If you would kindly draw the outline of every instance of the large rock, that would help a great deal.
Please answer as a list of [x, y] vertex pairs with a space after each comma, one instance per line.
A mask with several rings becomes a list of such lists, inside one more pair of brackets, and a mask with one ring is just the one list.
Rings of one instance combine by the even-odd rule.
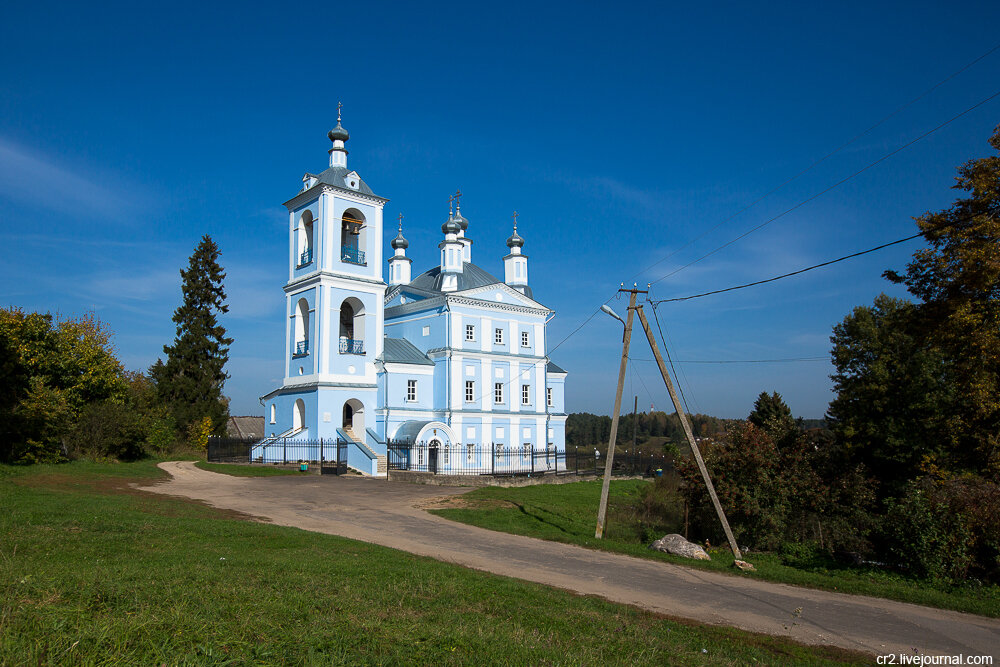
[[678, 534], [668, 534], [662, 538], [653, 542], [649, 547], [652, 549], [684, 557], [700, 560], [711, 560], [709, 556], [702, 547], [694, 543], [689, 542], [682, 536]]

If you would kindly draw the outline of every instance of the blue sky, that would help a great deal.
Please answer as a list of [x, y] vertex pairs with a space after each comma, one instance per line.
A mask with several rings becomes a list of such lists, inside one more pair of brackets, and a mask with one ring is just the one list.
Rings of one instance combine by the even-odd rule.
[[[403, 212], [415, 273], [434, 265], [449, 194], [461, 187], [476, 263], [500, 277], [512, 210], [517, 209], [535, 296], [558, 313], [549, 326], [551, 346], [565, 338], [625, 281], [652, 282], [817, 193], [1000, 90], [1000, 50], [991, 54], [749, 210], [713, 227], [998, 44], [1000, 3], [958, 3], [684, 3], [485, 3], [187, 4], [6, 4], [0, 14], [0, 235], [5, 251], [0, 270], [0, 304], [77, 315], [92, 309], [116, 333], [115, 344], [127, 367], [145, 370], [173, 338], [172, 312], [180, 301], [179, 272], [203, 233], [221, 245], [231, 309], [224, 322], [234, 337], [227, 388], [234, 414], [261, 414], [257, 398], [281, 382], [287, 221], [281, 204], [297, 192], [303, 172], [324, 169], [338, 99], [351, 135], [349, 164], [384, 198], [387, 221]], [[825, 357], [821, 361], [678, 365], [690, 410], [728, 417], [746, 416], [760, 391], [779, 391], [797, 416], [821, 417], [832, 395], [828, 357], [831, 326], [881, 292], [904, 295], [879, 277], [884, 268], [901, 268], [918, 244], [913, 242], [770, 285], [659, 307], [672, 356], [685, 362]], [[772, 276], [909, 235], [913, 216], [950, 205], [955, 166], [990, 152], [986, 139], [1000, 119], [998, 97], [887, 160], [703, 261], [653, 284], [654, 298], [680, 296]], [[568, 370], [568, 410], [611, 412], [622, 325], [600, 314], [562, 344], [551, 357]], [[644, 407], [667, 408], [668, 399], [640, 336], [625, 391]], [[677, 254], [637, 276], [638, 271], [682, 248]]]

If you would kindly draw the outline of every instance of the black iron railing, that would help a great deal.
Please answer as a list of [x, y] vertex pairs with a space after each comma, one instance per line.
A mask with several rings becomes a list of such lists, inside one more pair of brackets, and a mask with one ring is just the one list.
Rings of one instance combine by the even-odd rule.
[[[410, 471], [454, 475], [527, 476], [549, 474], [603, 474], [605, 461], [602, 455], [590, 448], [579, 448], [563, 451], [550, 446], [546, 448], [522, 445], [510, 447], [501, 443], [445, 445], [431, 445], [425, 442], [393, 441], [387, 442], [387, 465], [390, 470]], [[613, 475], [644, 475], [651, 476], [669, 466], [666, 456], [635, 451], [618, 451], [614, 462]]]
[[333, 440], [320, 439], [314, 440], [274, 437], [262, 439], [233, 438], [229, 437], [210, 437], [208, 443], [207, 458], [209, 462], [243, 463], [250, 464], [288, 464], [305, 463], [318, 465], [323, 473], [342, 474], [347, 472], [348, 442], [339, 439]]

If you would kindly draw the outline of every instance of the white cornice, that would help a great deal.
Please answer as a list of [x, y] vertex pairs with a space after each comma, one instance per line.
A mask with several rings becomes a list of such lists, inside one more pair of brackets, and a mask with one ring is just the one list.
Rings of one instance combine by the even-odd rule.
[[486, 300], [454, 295], [448, 295], [445, 297], [447, 304], [462, 305], [476, 307], [484, 310], [495, 311], [515, 312], [545, 316], [553, 312], [549, 309], [544, 307], [537, 308], [528, 306], [513, 304], [509, 304], [505, 302], [491, 302]]
[[[324, 270], [287, 282], [283, 289], [288, 294], [295, 293], [319, 284], [333, 284], [339, 287], [352, 288], [357, 288], [356, 283], [360, 282], [375, 287], [372, 293], [377, 295], [382, 294], [388, 286], [383, 281], [344, 273], [336, 273]], [[342, 285], [340, 281], [346, 281]]]
[[339, 187], [324, 183], [319, 183], [300, 193], [283, 204], [291, 211], [300, 206], [303, 202], [316, 198], [322, 194], [335, 194], [349, 200], [366, 203], [371, 203], [381, 208], [390, 200], [376, 195], [370, 195], [346, 188]]

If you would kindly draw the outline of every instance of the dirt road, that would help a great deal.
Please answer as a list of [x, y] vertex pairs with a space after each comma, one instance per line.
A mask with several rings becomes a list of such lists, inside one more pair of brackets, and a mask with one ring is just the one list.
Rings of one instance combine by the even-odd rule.
[[807, 643], [832, 645], [879, 654], [919, 653], [952, 655], [991, 655], [1000, 660], [1000, 620], [866, 597], [825, 592], [695, 570], [669, 564], [490, 531], [444, 520], [419, 508], [440, 497], [461, 494], [467, 490], [415, 485], [359, 477], [307, 476], [243, 478], [202, 471], [189, 462], [160, 463], [172, 479], [143, 489], [153, 492], [196, 499], [218, 508], [240, 511], [278, 524], [365, 541], [489, 572], [550, 585], [705, 623], [733, 626], [752, 631], [785, 636]]

